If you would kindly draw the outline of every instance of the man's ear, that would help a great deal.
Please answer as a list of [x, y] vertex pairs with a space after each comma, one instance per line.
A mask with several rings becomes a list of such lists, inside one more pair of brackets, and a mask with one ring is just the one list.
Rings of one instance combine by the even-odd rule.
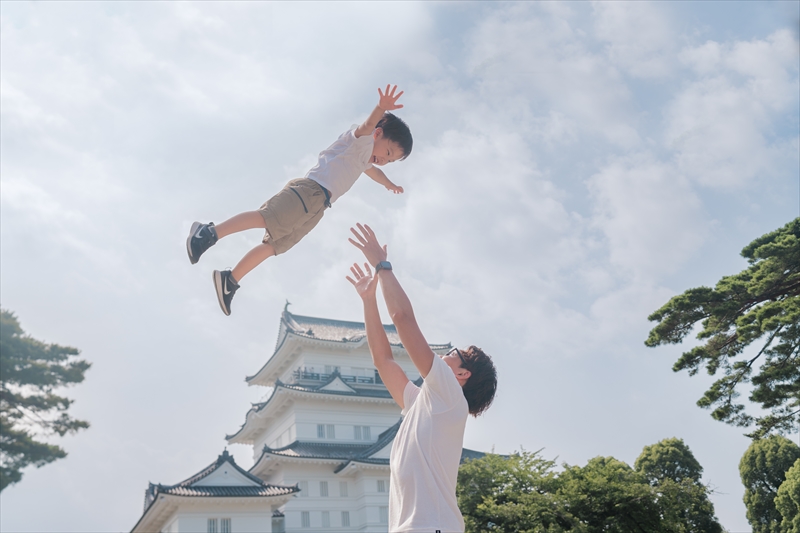
[[373, 138], [376, 140], [380, 139], [382, 136], [383, 132], [382, 128], [379, 127], [375, 129], [373, 133]]
[[471, 375], [471, 371], [467, 370], [467, 369], [460, 368], [458, 369], [457, 378], [459, 379], [468, 380]]

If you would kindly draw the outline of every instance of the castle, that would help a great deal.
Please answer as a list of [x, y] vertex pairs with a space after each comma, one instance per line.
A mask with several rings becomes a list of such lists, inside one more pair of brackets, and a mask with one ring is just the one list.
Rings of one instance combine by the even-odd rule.
[[[333, 531], [342, 532], [387, 533], [388, 516], [389, 460], [392, 443], [401, 422], [400, 409], [388, 393], [372, 363], [363, 323], [294, 315], [288, 311], [288, 302], [281, 316], [277, 342], [273, 354], [255, 374], [246, 378], [248, 385], [272, 388], [267, 400], [252, 405], [238, 431], [225, 437], [229, 443], [253, 445], [254, 465], [245, 472], [226, 451], [200, 472], [175, 485], [152, 484], [146, 489], [144, 513], [131, 532], [155, 531], [164, 533], [201, 532], [213, 533], [298, 532]], [[394, 326], [384, 325], [395, 358], [411, 380], [422, 380], [400, 341]], [[443, 355], [452, 347], [448, 344], [431, 344], [432, 351]], [[464, 449], [461, 459], [479, 457], [485, 454]]]

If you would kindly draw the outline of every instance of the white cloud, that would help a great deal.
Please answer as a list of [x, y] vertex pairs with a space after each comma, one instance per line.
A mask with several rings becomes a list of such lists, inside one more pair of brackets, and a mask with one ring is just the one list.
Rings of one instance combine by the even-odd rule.
[[704, 219], [701, 202], [686, 179], [670, 165], [660, 162], [647, 153], [643, 153], [612, 160], [590, 179], [588, 184], [595, 200], [595, 212], [593, 222], [607, 237], [610, 262], [617, 267], [633, 274], [634, 278], [657, 279], [678, 269], [703, 242], [707, 224]]
[[788, 31], [779, 30], [764, 40], [742, 41], [722, 45], [712, 42], [682, 50], [681, 59], [701, 76], [676, 95], [666, 110], [665, 140], [675, 150], [677, 162], [681, 171], [694, 180], [711, 187], [733, 189], [741, 187], [757, 178], [772, 178], [791, 168], [796, 156], [792, 142], [776, 136], [774, 129], [784, 113], [797, 108], [798, 79], [797, 74], [797, 42]]
[[594, 25], [597, 37], [605, 43], [609, 61], [634, 77], [659, 79], [670, 75], [673, 69], [676, 36], [670, 18], [668, 9], [663, 3], [641, 1], [633, 2], [607, 1], [596, 1], [592, 4], [595, 16]]
[[572, 26], [578, 23], [571, 11], [554, 13], [537, 3], [515, 4], [511, 7], [497, 10], [482, 21], [471, 40], [467, 65], [470, 72], [481, 81], [481, 94], [513, 109], [516, 103], [508, 95], [522, 96], [534, 114], [548, 116], [555, 112], [569, 122], [580, 123], [583, 135], [603, 138], [614, 145], [625, 148], [636, 146], [640, 141], [635, 125], [635, 116], [629, 107], [630, 91], [621, 78], [617, 66], [595, 50], [590, 39]]

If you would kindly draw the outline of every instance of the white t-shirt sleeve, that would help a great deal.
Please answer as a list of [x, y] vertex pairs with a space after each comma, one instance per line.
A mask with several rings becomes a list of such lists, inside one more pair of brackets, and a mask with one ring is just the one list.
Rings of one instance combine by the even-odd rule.
[[431, 369], [425, 379], [425, 384], [430, 389], [430, 393], [449, 406], [453, 406], [465, 400], [462, 388], [449, 365], [436, 354]]
[[416, 400], [420, 392], [420, 387], [416, 386], [413, 382], [409, 380], [406, 385], [404, 389], [403, 396], [403, 402], [404, 406], [401, 412], [401, 416], [405, 416], [408, 412]]

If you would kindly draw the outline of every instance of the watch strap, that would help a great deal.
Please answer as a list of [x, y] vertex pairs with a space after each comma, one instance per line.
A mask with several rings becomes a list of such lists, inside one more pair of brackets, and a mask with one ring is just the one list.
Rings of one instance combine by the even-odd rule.
[[386, 261], [380, 261], [379, 263], [375, 265], [375, 270], [376, 274], [381, 270], [387, 270], [391, 271], [392, 270], [392, 266], [390, 262]]

